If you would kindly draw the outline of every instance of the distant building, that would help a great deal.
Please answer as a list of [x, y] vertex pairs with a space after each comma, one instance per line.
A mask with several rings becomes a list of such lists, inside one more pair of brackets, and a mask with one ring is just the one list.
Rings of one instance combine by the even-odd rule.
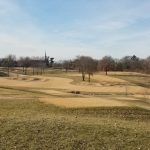
[[50, 58], [50, 57], [46, 55], [46, 50], [45, 52], [45, 62], [47, 67], [53, 67], [54, 62], [54, 58]]

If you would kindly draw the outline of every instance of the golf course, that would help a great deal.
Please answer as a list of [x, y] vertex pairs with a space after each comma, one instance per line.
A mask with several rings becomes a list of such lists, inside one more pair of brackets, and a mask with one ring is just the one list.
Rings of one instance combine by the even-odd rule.
[[130, 150], [135, 149], [148, 150], [150, 146], [150, 75], [130, 72], [110, 72], [107, 76], [102, 72], [98, 72], [91, 77], [91, 82], [86, 81], [82, 81], [80, 73], [73, 71], [55, 71], [51, 70], [42, 75], [23, 75], [15, 72], [11, 73], [9, 77], [6, 76], [0, 77], [0, 149], [4, 150], [11, 149], [16, 149], [20, 150], [27, 149], [59, 149], [86, 150], [107, 149], [116, 150], [125, 149]]

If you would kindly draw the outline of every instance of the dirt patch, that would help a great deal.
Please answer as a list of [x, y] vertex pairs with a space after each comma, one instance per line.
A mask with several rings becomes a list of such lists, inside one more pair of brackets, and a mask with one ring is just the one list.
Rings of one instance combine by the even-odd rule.
[[42, 79], [38, 78], [35, 78], [37, 77], [33, 78], [29, 81], [38, 81]]

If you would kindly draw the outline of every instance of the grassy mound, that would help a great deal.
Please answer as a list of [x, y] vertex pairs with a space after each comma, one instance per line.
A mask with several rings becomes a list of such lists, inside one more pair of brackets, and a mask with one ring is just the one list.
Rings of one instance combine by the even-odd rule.
[[0, 103], [0, 140], [0, 147], [3, 149], [69, 149], [67, 150], [74, 149], [74, 150], [79, 149], [83, 150], [100, 149], [148, 149], [150, 146], [149, 142], [150, 128], [148, 124], [150, 123], [150, 111], [138, 108], [120, 107], [114, 107], [92, 108], [68, 109], [57, 107], [53, 105], [47, 105], [38, 101], [34, 99], [26, 100], [2, 100], [1, 98]]

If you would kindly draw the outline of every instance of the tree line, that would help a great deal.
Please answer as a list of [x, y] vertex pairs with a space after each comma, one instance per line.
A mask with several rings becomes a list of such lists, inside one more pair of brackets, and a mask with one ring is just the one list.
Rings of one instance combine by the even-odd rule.
[[82, 77], [82, 80], [85, 81], [85, 77], [86, 73], [88, 76], [88, 80], [90, 83], [90, 79], [93, 74], [94, 73], [98, 71], [105, 71], [106, 75], [107, 75], [109, 71], [132, 71], [137, 72], [150, 73], [150, 56], [144, 59], [138, 57], [134, 55], [132, 56], [126, 56], [120, 59], [116, 59], [110, 56], [105, 56], [102, 58], [98, 60], [93, 58], [89, 56], [78, 56], [74, 59], [69, 60], [65, 60], [57, 62], [54, 62], [54, 58], [46, 57], [48, 56], [42, 57], [21, 57], [17, 60], [15, 55], [8, 55], [7, 57], [3, 58], [0, 59], [0, 67], [3, 67], [7, 68], [8, 75], [11, 68], [16, 67], [22, 67], [22, 71], [24, 74], [28, 74], [27, 73], [28, 68], [32, 68], [32, 74], [43, 74], [45, 68], [61, 69], [65, 69], [66, 73], [69, 70], [77, 70], [81, 73]]
[[81, 72], [83, 82], [85, 79], [85, 74], [88, 74], [88, 79], [90, 83], [90, 76], [93, 75], [94, 72], [101, 71], [105, 71], [106, 75], [107, 75], [109, 71], [128, 71], [135, 72], [150, 73], [150, 56], [144, 59], [138, 57], [134, 55], [132, 56], [126, 56], [120, 59], [116, 59], [110, 56], [105, 56], [102, 58], [98, 60], [88, 56], [79, 56], [72, 60], [65, 60], [60, 63], [54, 65], [58, 66], [57, 67], [62, 65], [63, 67], [66, 71], [70, 69], [78, 69], [80, 73]]
[[25, 75], [27, 75], [27, 72], [29, 68], [32, 69], [32, 73], [33, 75], [38, 74], [36, 75], [41, 74], [45, 73], [44, 72], [44, 69], [47, 68], [52, 67], [54, 63], [54, 58], [46, 57], [48, 56], [42, 57], [20, 57], [18, 60], [15, 55], [11, 55], [11, 54], [9, 55], [4, 58], [0, 58], [0, 67], [2, 67], [6, 70], [7, 70], [8, 77], [9, 75], [10, 70], [16, 67], [17, 69], [17, 67], [21, 67], [22, 69], [22, 73]]

